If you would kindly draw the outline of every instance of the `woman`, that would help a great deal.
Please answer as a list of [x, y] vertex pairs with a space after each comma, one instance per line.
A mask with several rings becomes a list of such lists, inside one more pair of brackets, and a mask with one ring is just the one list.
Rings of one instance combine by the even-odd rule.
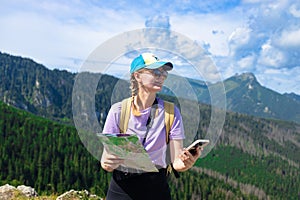
[[[171, 199], [169, 187], [167, 181], [166, 172], [167, 162], [166, 164], [167, 145], [165, 140], [164, 105], [162, 99], [156, 97], [156, 93], [162, 89], [164, 81], [167, 77], [168, 73], [173, 67], [172, 63], [168, 62], [159, 61], [158, 58], [151, 53], [143, 53], [132, 61], [130, 70], [131, 76], [131, 86], [132, 96], [131, 113], [126, 134], [136, 134], [139, 138], [145, 149], [149, 155], [152, 161], [158, 168], [160, 172], [154, 172], [130, 174], [123, 172], [119, 169], [123, 161], [114, 155], [108, 154], [104, 149], [101, 160], [101, 165], [103, 169], [109, 172], [114, 172], [107, 195], [106, 200], [128, 200], [126, 199], [141, 200], [151, 199], [160, 200], [167, 200]], [[182, 118], [178, 108], [175, 105], [174, 112], [174, 121], [170, 131], [169, 140], [171, 159], [174, 170], [181, 172], [185, 171], [191, 168], [200, 156], [201, 152], [199, 148], [194, 156], [188, 151], [183, 148], [184, 131], [183, 127]], [[113, 105], [109, 112], [104, 126], [103, 133], [116, 133], [120, 132], [119, 124], [121, 108], [121, 102]], [[151, 115], [154, 105], [158, 105], [153, 118]], [[152, 125], [149, 129], [149, 119], [154, 121]]]

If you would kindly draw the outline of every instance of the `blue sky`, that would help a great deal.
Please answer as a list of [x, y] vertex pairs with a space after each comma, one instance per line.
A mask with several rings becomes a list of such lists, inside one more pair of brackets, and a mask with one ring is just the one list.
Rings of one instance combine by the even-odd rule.
[[[256, 0], [213, 0], [197, 1], [185, 0], [181, 1], [177, 0], [170, 1], [164, 0], [154, 2], [146, 0], [142, 1], [121, 1], [72, 0], [63, 2], [56, 0], [21, 0], [7, 1], [1, 0], [0, 7], [0, 51], [19, 56], [29, 57], [51, 69], [56, 68], [69, 70], [75, 72], [79, 71], [84, 61], [98, 46], [115, 36], [130, 31], [147, 27], [159, 27], [182, 34], [199, 44], [211, 58], [221, 75], [225, 79], [231, 76], [245, 72], [253, 72], [260, 83], [264, 86], [281, 93], [288, 92], [300, 93], [300, 2], [289, 0], [266, 0], [262, 1]], [[124, 69], [130, 59], [120, 59], [120, 68]], [[184, 76], [199, 78], [185, 70]], [[177, 61], [174, 66], [184, 68], [184, 64]]]

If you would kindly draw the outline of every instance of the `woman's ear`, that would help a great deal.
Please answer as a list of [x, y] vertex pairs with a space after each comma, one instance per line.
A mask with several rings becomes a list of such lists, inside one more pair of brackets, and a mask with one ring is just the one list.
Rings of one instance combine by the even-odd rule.
[[141, 82], [139, 81], [141, 80], [140, 73], [136, 72], [133, 73], [135, 74], [133, 74], [135, 79], [136, 79], [137, 82]]

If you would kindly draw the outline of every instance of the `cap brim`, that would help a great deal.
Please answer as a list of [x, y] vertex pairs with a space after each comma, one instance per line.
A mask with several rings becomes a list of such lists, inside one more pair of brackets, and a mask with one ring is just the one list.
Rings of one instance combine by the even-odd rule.
[[160, 62], [156, 62], [152, 64], [146, 66], [145, 68], [148, 69], [156, 69], [162, 67], [166, 70], [169, 71], [173, 69], [173, 64], [171, 62], [167, 62], [159, 61]]

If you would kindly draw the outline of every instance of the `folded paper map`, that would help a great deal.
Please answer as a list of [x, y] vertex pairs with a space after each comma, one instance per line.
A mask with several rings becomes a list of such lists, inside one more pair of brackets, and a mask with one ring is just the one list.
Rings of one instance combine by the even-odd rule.
[[128, 169], [133, 169], [139, 172], [159, 172], [155, 166], [152, 162], [148, 154], [140, 142], [138, 137], [136, 135], [122, 134], [118, 133], [114, 134], [106, 134], [100, 133], [96, 134], [103, 144], [105, 149], [106, 149], [107, 153], [115, 155], [120, 158], [125, 160], [121, 168], [125, 170]]

